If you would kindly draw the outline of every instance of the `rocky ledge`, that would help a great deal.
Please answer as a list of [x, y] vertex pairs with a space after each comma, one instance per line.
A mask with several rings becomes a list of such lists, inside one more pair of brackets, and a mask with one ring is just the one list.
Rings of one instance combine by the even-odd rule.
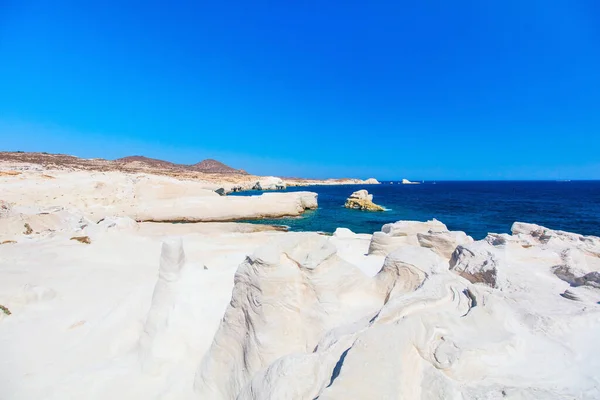
[[366, 211], [386, 211], [383, 207], [373, 203], [373, 195], [369, 194], [367, 190], [360, 190], [351, 194], [351, 195], [346, 201], [345, 206], [346, 208], [355, 209]]

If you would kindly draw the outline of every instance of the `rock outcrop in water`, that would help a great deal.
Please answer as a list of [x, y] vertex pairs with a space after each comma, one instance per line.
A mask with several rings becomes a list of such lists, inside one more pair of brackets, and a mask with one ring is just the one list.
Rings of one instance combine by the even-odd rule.
[[346, 200], [345, 205], [346, 208], [355, 209], [366, 211], [386, 211], [383, 207], [373, 203], [373, 195], [369, 194], [366, 190], [360, 190], [351, 194], [349, 198]]
[[402, 182], [402, 184], [407, 184], [411, 185], [416, 184], [420, 184], [420, 182], [413, 182], [407, 179], [403, 179]]
[[280, 178], [270, 176], [272, 177], [264, 177], [257, 181], [252, 190], [281, 190], [286, 189], [286, 185], [284, 181]]

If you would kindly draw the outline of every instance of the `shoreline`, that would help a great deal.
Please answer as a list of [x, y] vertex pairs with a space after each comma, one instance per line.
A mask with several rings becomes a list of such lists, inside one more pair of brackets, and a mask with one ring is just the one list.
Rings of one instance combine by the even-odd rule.
[[[510, 234], [489, 234], [479, 241], [438, 221], [401, 221], [383, 225], [379, 231], [360, 235], [340, 226], [331, 234], [283, 231], [276, 226], [237, 222], [172, 222], [169, 217], [214, 218], [287, 212], [297, 216], [318, 205], [315, 192], [263, 193], [259, 196], [219, 196], [213, 189], [217, 184], [142, 173], [45, 170], [0, 175], [0, 339], [4, 344], [0, 396], [13, 399], [45, 398], [212, 399], [320, 398], [324, 399], [414, 397], [434, 381], [442, 394], [475, 398], [490, 393], [556, 398], [597, 391], [594, 365], [600, 350], [594, 339], [600, 334], [600, 238], [515, 222]], [[145, 215], [164, 222], [137, 222]], [[490, 377], [495, 384], [482, 383], [482, 376]]]

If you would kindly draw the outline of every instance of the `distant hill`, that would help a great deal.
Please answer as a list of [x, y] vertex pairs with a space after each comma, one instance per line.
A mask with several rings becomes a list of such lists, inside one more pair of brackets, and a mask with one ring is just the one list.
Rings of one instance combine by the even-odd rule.
[[120, 163], [131, 163], [136, 162], [144, 164], [151, 167], [160, 168], [171, 168], [184, 167], [167, 161], [141, 156], [136, 156], [129, 156], [121, 158], [114, 160], [115, 162]]
[[142, 172], [173, 175], [187, 175], [201, 173], [236, 175], [248, 175], [247, 171], [232, 168], [221, 162], [213, 159], [207, 159], [192, 165], [178, 164], [163, 160], [137, 155], [129, 156], [113, 160], [108, 160], [99, 158], [88, 159], [62, 154], [51, 154], [43, 152], [25, 152], [21, 151], [7, 152], [0, 151], [0, 162], [33, 163], [52, 168], [66, 168], [105, 171], [115, 170], [137, 172]]
[[219, 173], [224, 174], [228, 173], [241, 174], [247, 174], [247, 172], [243, 170], [235, 169], [219, 161], [212, 159], [207, 159], [188, 167], [197, 171], [209, 173]]
[[162, 160], [150, 158], [143, 156], [139, 156], [131, 156], [125, 157], [115, 160], [116, 163], [125, 164], [138, 163], [148, 167], [154, 168], [177, 169], [201, 172], [205, 173], [226, 174], [247, 174], [247, 171], [235, 169], [219, 161], [212, 159], [207, 159], [195, 164], [191, 165], [177, 164]]

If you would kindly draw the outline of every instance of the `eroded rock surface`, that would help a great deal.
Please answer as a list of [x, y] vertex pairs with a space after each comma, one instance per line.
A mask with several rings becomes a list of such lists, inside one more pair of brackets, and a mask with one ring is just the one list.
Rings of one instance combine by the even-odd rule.
[[458, 245], [473, 242], [472, 238], [463, 232], [448, 231], [446, 225], [435, 219], [426, 222], [410, 221], [400, 221], [384, 225], [381, 231], [373, 234], [369, 250], [369, 254], [378, 255], [387, 255], [399, 248], [406, 245], [420, 246], [433, 249], [433, 251], [446, 258], [450, 258], [454, 250]]
[[[55, 173], [54, 179], [46, 179], [42, 175], [32, 173], [24, 176], [0, 178], [1, 196], [5, 202], [0, 205], [0, 216], [11, 215], [10, 204], [17, 204], [21, 207], [29, 207], [33, 209], [59, 208], [71, 211], [77, 210], [94, 223], [107, 217], [128, 217], [138, 221], [179, 221], [196, 222], [229, 221], [241, 219], [273, 218], [287, 216], [298, 216], [306, 210], [317, 207], [317, 194], [309, 192], [267, 193], [257, 196], [240, 197], [236, 196], [221, 196], [214, 191], [214, 184], [200, 181], [184, 180], [163, 176], [109, 172], [102, 173], [80, 171], [68, 173]], [[279, 178], [269, 177], [258, 181], [262, 188], [275, 189], [283, 183]], [[247, 189], [253, 188], [248, 184]]]
[[361, 210], [366, 211], [385, 211], [385, 208], [374, 203], [373, 202], [373, 195], [369, 194], [367, 190], [360, 190], [351, 194], [349, 198], [346, 200], [345, 205], [346, 208]]
[[[562, 246], [572, 249], [578, 246], [569, 236], [546, 231], [543, 236], [560, 237], [555, 244], [541, 239], [537, 232], [488, 238], [474, 243], [462, 234], [446, 232], [423, 232], [424, 226], [417, 223], [398, 223], [387, 227], [381, 233], [407, 239], [388, 254], [379, 273], [370, 279], [352, 265], [338, 258], [328, 242], [353, 235], [341, 230], [332, 238], [306, 236], [291, 242], [274, 243], [249, 257], [238, 269], [232, 300], [214, 340], [197, 374], [195, 385], [197, 396], [208, 399], [324, 399], [419, 398], [423, 399], [538, 398], [558, 399], [572, 397], [592, 399], [599, 395], [598, 378], [593, 369], [600, 345], [588, 341], [600, 332], [600, 306], [595, 301], [600, 290], [594, 285], [598, 271], [587, 272], [584, 286], [573, 287], [556, 275], [553, 266], [563, 253], [555, 251]], [[536, 245], [523, 247], [523, 234]], [[579, 265], [583, 260], [572, 255], [571, 262]], [[451, 248], [457, 241], [462, 243], [448, 256]], [[434, 220], [429, 227], [444, 228]]]
[[[0, 316], [0, 338], [6, 345], [0, 369], [6, 398], [173, 399], [183, 400], [376, 399], [595, 399], [600, 398], [598, 370], [600, 355], [600, 304], [598, 238], [518, 224], [514, 235], [492, 234], [478, 242], [459, 232], [451, 232], [439, 221], [422, 222], [402, 221], [384, 226], [377, 235], [358, 234], [339, 228], [333, 236], [292, 232], [258, 232], [237, 224], [174, 224], [140, 223], [125, 217], [111, 217], [81, 228], [78, 213], [61, 219], [54, 232], [18, 236], [16, 244], [0, 246], [0, 304], [11, 312]], [[74, 228], [93, 239], [86, 246], [68, 240]], [[22, 206], [11, 206], [9, 219], [25, 213]], [[183, 241], [163, 236], [184, 235]]]

